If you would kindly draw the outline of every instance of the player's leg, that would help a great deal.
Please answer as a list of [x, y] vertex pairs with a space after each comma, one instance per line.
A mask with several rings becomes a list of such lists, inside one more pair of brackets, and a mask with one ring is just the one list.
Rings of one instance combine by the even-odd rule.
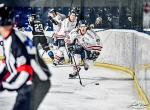
[[81, 70], [80, 65], [81, 59], [81, 55], [79, 54], [76, 54], [72, 55], [73, 59], [72, 57], [73, 61], [73, 73], [69, 74], [69, 78], [74, 78], [79, 74], [77, 73]]
[[22, 87], [17, 91], [18, 93], [15, 104], [14, 105], [13, 110], [30, 110], [31, 104], [31, 96], [32, 86], [30, 85], [25, 85]]
[[53, 51], [54, 55], [55, 55], [59, 47], [58, 46], [58, 40], [55, 40], [54, 38], [53, 47]]
[[61, 49], [59, 49], [56, 51], [56, 55], [55, 53], [53, 63], [55, 66], [59, 64], [59, 63], [62, 59], [60, 58], [63, 58], [63, 51], [62, 53]]
[[91, 52], [89, 51], [83, 50], [83, 52], [81, 54], [81, 58], [83, 62], [84, 68], [86, 70], [90, 69], [89, 68], [89, 57]]
[[42, 36], [40, 40], [43, 50], [45, 50], [50, 58], [53, 60], [54, 59], [54, 55], [52, 51], [49, 46], [49, 45], [45, 36], [43, 36], [43, 38]]
[[81, 60], [85, 59], [85, 55], [86, 57], [85, 53], [86, 54], [84, 50], [81, 46], [77, 45], [79, 46], [75, 46], [74, 49], [74, 54], [72, 56], [74, 66], [73, 69], [73, 74], [69, 74], [69, 77], [73, 77], [77, 76], [79, 71], [80, 71], [81, 68], [80, 67]]
[[67, 54], [66, 56], [67, 53], [65, 47], [65, 43], [63, 39], [58, 39], [57, 42], [59, 48], [58, 49], [55, 55], [53, 64], [55, 65], [62, 64], [63, 64], [65, 60], [64, 57], [64, 53], [66, 58], [67, 58]]

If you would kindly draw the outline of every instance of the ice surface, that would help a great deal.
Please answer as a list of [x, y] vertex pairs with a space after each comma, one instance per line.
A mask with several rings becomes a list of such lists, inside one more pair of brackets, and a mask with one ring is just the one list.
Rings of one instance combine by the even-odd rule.
[[[91, 68], [87, 71], [85, 71], [82, 67], [81, 73], [80, 73], [84, 87], [83, 87], [79, 84], [79, 80], [78, 78], [74, 79], [68, 79], [68, 74], [72, 72], [72, 67], [57, 67], [55, 68], [50, 65], [49, 66], [53, 74], [51, 78], [52, 84], [52, 86], [49, 92], [46, 96], [44, 100], [41, 104], [38, 110], [135, 110], [130, 106], [134, 103], [139, 101], [139, 99], [137, 95], [137, 92], [134, 87], [133, 81], [128, 74], [118, 71], [111, 70], [104, 68], [100, 68], [91, 66]], [[16, 93], [12, 92], [8, 92], [4, 91], [6, 92], [0, 93], [0, 110], [11, 110], [15, 100]], [[95, 85], [95, 83], [99, 83], [99, 85]], [[140, 110], [145, 110], [143, 109], [137, 109]]]
[[[39, 108], [39, 110], [133, 110], [133, 108], [129, 106], [134, 103], [139, 101], [136, 90], [135, 89], [133, 84], [133, 80], [128, 76], [128, 74], [122, 72], [109, 70], [109, 69], [93, 67], [87, 71], [86, 71], [82, 69], [80, 74], [82, 79], [83, 84], [86, 87], [82, 87], [79, 83], [79, 79], [68, 79], [68, 74], [72, 72], [72, 68], [70, 67], [59, 67], [57, 68], [51, 68], [52, 74], [53, 72], [52, 81], [52, 87], [49, 93]], [[95, 83], [99, 83], [99, 85], [95, 85]]]

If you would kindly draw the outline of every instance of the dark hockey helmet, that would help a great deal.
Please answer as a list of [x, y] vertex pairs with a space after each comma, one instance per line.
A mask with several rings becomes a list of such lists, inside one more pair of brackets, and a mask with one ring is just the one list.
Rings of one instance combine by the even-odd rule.
[[56, 10], [53, 8], [51, 8], [51, 10], [50, 8], [48, 12], [51, 13], [56, 13]]
[[2, 3], [1, 5], [0, 3], [0, 26], [5, 26], [14, 24], [13, 23], [13, 10], [9, 7]]
[[88, 27], [88, 24], [86, 20], [80, 20], [78, 24], [78, 27]]
[[70, 12], [75, 12], [77, 16], [78, 14], [79, 16], [79, 11], [80, 11], [77, 7], [73, 7]]
[[33, 13], [29, 15], [28, 16], [28, 21], [30, 22], [34, 21], [37, 17], [37, 15]]
[[77, 12], [73, 10], [71, 10], [68, 14], [68, 16], [72, 15], [77, 16]]

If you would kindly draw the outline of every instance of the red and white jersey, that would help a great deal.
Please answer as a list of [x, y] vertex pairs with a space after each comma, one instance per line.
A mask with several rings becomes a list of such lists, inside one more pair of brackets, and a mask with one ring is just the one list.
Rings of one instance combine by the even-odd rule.
[[69, 18], [67, 18], [63, 20], [62, 23], [60, 30], [57, 34], [60, 35], [65, 36], [69, 34], [76, 26], [77, 22], [77, 20], [76, 20], [73, 22], [70, 21]]
[[54, 17], [52, 18], [59, 23], [56, 25], [53, 23], [53, 28], [54, 32], [58, 32], [60, 30], [62, 22], [66, 17], [65, 15], [57, 12], [57, 15]]
[[86, 50], [93, 51], [101, 51], [102, 47], [102, 43], [100, 41], [100, 37], [92, 30], [87, 30], [87, 32], [83, 35], [80, 34], [79, 29], [76, 29], [72, 30], [69, 34], [69, 38], [68, 43], [73, 43], [76, 38], [77, 42], [75, 42], [79, 45], [82, 45]]

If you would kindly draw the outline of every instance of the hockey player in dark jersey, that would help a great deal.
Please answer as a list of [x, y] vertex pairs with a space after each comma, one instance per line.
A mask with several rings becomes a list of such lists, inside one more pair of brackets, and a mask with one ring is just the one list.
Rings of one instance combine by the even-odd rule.
[[48, 53], [49, 57], [52, 59], [54, 59], [54, 56], [52, 51], [51, 51], [47, 42], [47, 40], [44, 34], [44, 32], [43, 25], [39, 19], [37, 19], [36, 14], [32, 14], [29, 18], [28, 20], [30, 25], [31, 25], [32, 29], [33, 39], [32, 39], [35, 46], [38, 47], [39, 43], [41, 45], [44, 51]]
[[[33, 45], [31, 40], [24, 36], [19, 32], [13, 29], [13, 22], [11, 10], [6, 6], [4, 4], [0, 4], [0, 34], [3, 38], [4, 46], [3, 44], [4, 50], [4, 55], [5, 59], [3, 63], [1, 64], [0, 75], [0, 90], [4, 90], [17, 91], [18, 94], [14, 105], [13, 110], [37, 110], [38, 107], [40, 103], [41, 102], [48, 91], [50, 86], [50, 80], [49, 82], [50, 73], [49, 69], [47, 67], [41, 58], [40, 58], [37, 50], [34, 51]], [[38, 76], [40, 77], [38, 79], [37, 75]], [[37, 54], [34, 53], [37, 52]], [[32, 73], [37, 73], [35, 74]]]

